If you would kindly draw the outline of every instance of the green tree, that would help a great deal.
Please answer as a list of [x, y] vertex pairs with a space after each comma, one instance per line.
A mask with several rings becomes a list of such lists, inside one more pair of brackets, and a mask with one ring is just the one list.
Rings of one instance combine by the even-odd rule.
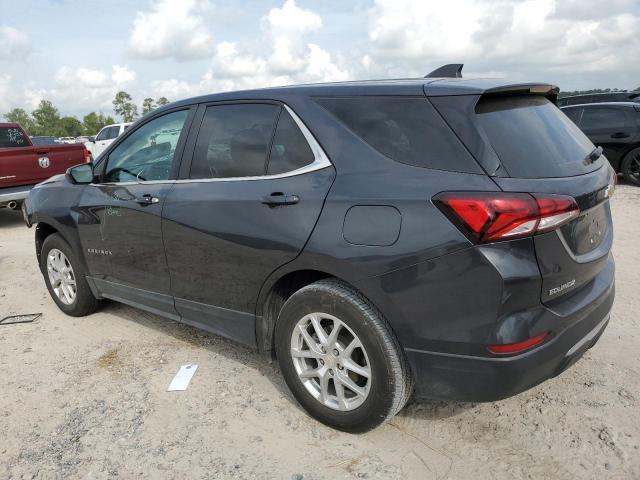
[[37, 109], [32, 112], [32, 116], [34, 120], [34, 126], [31, 135], [43, 135], [60, 136], [61, 132], [60, 125], [60, 116], [57, 108], [48, 100], [41, 100]]
[[137, 114], [137, 106], [133, 103], [131, 95], [123, 91], [119, 91], [116, 95], [113, 101], [114, 110], [116, 114], [122, 116], [124, 122], [132, 122], [136, 118]]
[[155, 109], [156, 107], [154, 103], [154, 99], [149, 97], [148, 97], [143, 100], [142, 107], [142, 114], [145, 115], [149, 113]]
[[85, 134], [90, 135], [96, 135], [104, 126], [115, 123], [115, 121], [112, 117], [103, 115], [102, 113], [98, 114], [95, 112], [91, 112], [83, 117], [83, 123]]
[[4, 115], [7, 121], [11, 123], [16, 123], [20, 124], [27, 133], [31, 135], [34, 127], [34, 121], [28, 113], [24, 109], [20, 108], [14, 108], [9, 112]]
[[156, 105], [158, 107], [160, 107], [168, 104], [171, 102], [165, 97], [161, 97], [157, 100]]
[[70, 116], [66, 116], [61, 118], [59, 124], [59, 128], [63, 136], [67, 136], [76, 137], [84, 134], [84, 127], [82, 123], [76, 117]]

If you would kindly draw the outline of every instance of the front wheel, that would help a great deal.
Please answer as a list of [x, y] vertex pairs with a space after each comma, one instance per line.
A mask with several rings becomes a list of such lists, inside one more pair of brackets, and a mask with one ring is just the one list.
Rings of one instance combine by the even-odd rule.
[[412, 393], [413, 381], [405, 356], [395, 336], [379, 311], [365, 298], [351, 287], [337, 280], [322, 280], [301, 289], [290, 297], [281, 309], [276, 328], [276, 352], [284, 378], [296, 399], [310, 415], [328, 426], [348, 432], [363, 432], [374, 428], [400, 411]]
[[624, 158], [621, 167], [621, 171], [626, 181], [636, 186], [640, 186], [640, 148], [636, 148], [628, 153]]
[[96, 311], [100, 302], [94, 297], [86, 280], [84, 269], [69, 244], [58, 234], [52, 234], [46, 238], [43, 244], [40, 258], [41, 268], [47, 288], [52, 298], [59, 308], [65, 313], [72, 316], [83, 316], [88, 315]]

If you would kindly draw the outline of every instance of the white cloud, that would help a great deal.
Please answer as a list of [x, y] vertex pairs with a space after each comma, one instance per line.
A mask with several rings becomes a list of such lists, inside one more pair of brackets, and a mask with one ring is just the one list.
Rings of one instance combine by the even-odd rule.
[[213, 38], [206, 26], [205, 15], [212, 8], [207, 1], [185, 0], [158, 0], [152, 4], [150, 11], [146, 12], [138, 11], [135, 18], [129, 40], [130, 50], [137, 56], [149, 59], [174, 58], [178, 60], [186, 60], [205, 57], [212, 53], [213, 43]]
[[10, 26], [0, 25], [0, 59], [6, 60], [23, 61], [25, 56], [29, 54], [31, 49], [27, 35], [17, 29]]
[[7, 74], [0, 74], [0, 117], [6, 113], [15, 106], [13, 102], [15, 96], [14, 89], [11, 76]]
[[117, 85], [127, 84], [128, 83], [134, 81], [136, 77], [136, 73], [127, 66], [113, 65], [112, 67], [111, 80]]

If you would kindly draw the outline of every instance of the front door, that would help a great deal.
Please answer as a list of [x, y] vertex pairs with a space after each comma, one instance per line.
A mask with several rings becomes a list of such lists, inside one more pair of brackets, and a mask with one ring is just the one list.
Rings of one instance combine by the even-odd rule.
[[178, 110], [152, 119], [133, 131], [109, 152], [96, 168], [100, 182], [86, 186], [80, 204], [81, 214], [79, 222], [80, 236], [90, 273], [100, 291], [104, 296], [166, 314], [175, 314], [170, 288], [170, 281], [162, 237], [161, 214], [166, 197], [173, 184], [170, 180], [179, 157], [186, 133], [184, 129], [189, 110]]
[[278, 104], [244, 104], [201, 106], [194, 123], [202, 126], [190, 136], [184, 160], [191, 165], [168, 195], [163, 213], [163, 231], [176, 309], [185, 322], [226, 336], [255, 347], [255, 310], [258, 293], [267, 276], [280, 266], [294, 259], [303, 248], [314, 227], [335, 174], [333, 167], [304, 125], [285, 107]]

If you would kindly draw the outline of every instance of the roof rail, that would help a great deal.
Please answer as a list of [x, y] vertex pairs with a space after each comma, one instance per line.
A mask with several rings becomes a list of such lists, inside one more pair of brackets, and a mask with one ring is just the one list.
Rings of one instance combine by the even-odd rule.
[[464, 64], [446, 64], [434, 70], [425, 76], [424, 78], [439, 78], [443, 77], [452, 78], [462, 78], [462, 69]]

